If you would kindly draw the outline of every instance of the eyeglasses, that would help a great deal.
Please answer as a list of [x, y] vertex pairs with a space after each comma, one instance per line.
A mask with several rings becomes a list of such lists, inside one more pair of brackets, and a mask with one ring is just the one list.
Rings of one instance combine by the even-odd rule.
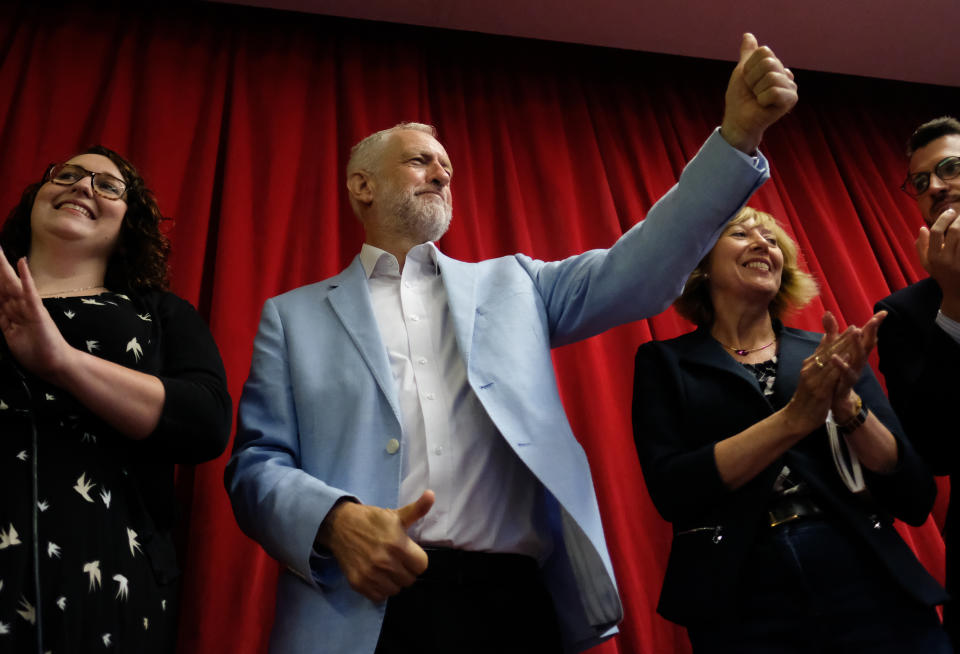
[[52, 164], [48, 170], [46, 177], [47, 181], [63, 186], [70, 186], [89, 176], [92, 181], [92, 188], [97, 194], [105, 198], [114, 200], [122, 199], [127, 188], [127, 184], [122, 180], [108, 173], [91, 172], [76, 164], [62, 163], [64, 164]]
[[[901, 187], [902, 190], [914, 198], [920, 197], [929, 189], [931, 172], [918, 172], [909, 174]], [[960, 176], [960, 156], [950, 156], [941, 160], [934, 168], [933, 173], [942, 181], [947, 181]]]

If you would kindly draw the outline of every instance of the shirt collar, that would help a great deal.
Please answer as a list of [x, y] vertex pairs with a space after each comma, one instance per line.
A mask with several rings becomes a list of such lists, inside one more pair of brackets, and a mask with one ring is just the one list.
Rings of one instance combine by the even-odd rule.
[[[368, 243], [363, 243], [359, 256], [367, 278], [371, 278], [375, 275], [394, 275], [399, 276], [399, 265], [395, 256], [386, 251]], [[438, 259], [439, 250], [433, 242], [427, 242], [411, 248], [406, 255], [406, 265], [414, 264], [422, 268], [424, 274], [430, 274], [435, 275], [439, 274]]]

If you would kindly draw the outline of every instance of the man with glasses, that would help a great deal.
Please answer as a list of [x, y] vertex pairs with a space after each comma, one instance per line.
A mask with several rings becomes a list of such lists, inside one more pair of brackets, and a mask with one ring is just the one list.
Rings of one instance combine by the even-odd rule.
[[[914, 198], [927, 225], [922, 227], [916, 245], [922, 263], [930, 277], [894, 293], [877, 304], [876, 310], [886, 310], [888, 315], [880, 327], [878, 345], [880, 368], [885, 377], [890, 400], [911, 440], [936, 474], [949, 475], [960, 463], [960, 439], [957, 432], [957, 421], [951, 415], [957, 402], [958, 376], [960, 369], [960, 170], [960, 121], [952, 117], [940, 117], [917, 127], [908, 143], [909, 167], [902, 189]], [[960, 480], [951, 485], [951, 509], [948, 513], [944, 534], [947, 550], [947, 590], [955, 599], [960, 589], [960, 558], [960, 498], [955, 505], [952, 497], [960, 497]], [[956, 648], [960, 645], [960, 618], [957, 605], [946, 604], [944, 615], [945, 626]]]

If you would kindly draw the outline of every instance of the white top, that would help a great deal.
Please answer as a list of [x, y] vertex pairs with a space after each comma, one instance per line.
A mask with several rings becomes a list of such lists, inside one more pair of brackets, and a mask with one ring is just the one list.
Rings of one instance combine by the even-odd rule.
[[407, 254], [402, 274], [394, 255], [365, 243], [359, 256], [367, 276], [373, 310], [389, 360], [402, 421], [402, 478], [399, 496], [400, 507], [414, 501], [429, 487], [437, 497], [430, 512], [410, 529], [410, 536], [420, 544], [481, 551], [522, 553], [542, 561], [551, 549], [541, 505], [544, 489], [502, 438], [467, 381], [467, 369], [456, 341], [446, 292], [437, 262], [437, 248], [432, 242], [413, 247]]

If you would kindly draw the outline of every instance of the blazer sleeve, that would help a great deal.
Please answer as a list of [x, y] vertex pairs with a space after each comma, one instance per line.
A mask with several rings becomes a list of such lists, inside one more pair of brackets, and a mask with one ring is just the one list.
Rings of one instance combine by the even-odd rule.
[[233, 454], [225, 471], [225, 483], [238, 524], [245, 533], [262, 545], [267, 552], [312, 585], [327, 583], [338, 570], [334, 559], [317, 555], [313, 548], [319, 526], [329, 511], [341, 498], [350, 497], [349, 493], [332, 487], [301, 469], [299, 431], [293, 395], [284, 327], [275, 302], [272, 298], [265, 303], [255, 342], [250, 374], [245, 384], [238, 411], [238, 427]]
[[227, 388], [224, 367], [215, 342], [205, 322], [189, 303], [170, 293], [159, 294], [155, 307], [151, 308], [154, 318], [160, 322], [161, 354], [160, 368], [155, 373], [163, 385], [165, 393], [165, 401], [157, 427], [144, 443], [145, 450], [165, 460], [186, 463], [197, 463], [217, 457], [224, 451], [229, 439], [232, 416], [232, 404]]
[[665, 520], [676, 523], [710, 511], [722, 502], [730, 492], [720, 478], [714, 455], [714, 441], [708, 437], [691, 438], [686, 432], [685, 415], [697, 409], [692, 397], [688, 397], [683, 382], [683, 374], [669, 348], [658, 342], [649, 342], [639, 348], [635, 360], [635, 376], [632, 414], [635, 444], [649, 494], [658, 511]]
[[894, 516], [914, 526], [923, 524], [934, 504], [937, 489], [933, 476], [904, 433], [899, 421], [872, 370], [867, 366], [855, 388], [866, 407], [887, 427], [897, 441], [898, 451], [898, 461], [895, 470], [888, 474], [878, 474], [864, 468], [864, 480], [875, 500]]
[[545, 262], [517, 254], [518, 260], [532, 278], [544, 303], [552, 346], [556, 347], [583, 339], [623, 323], [646, 318], [661, 312], [679, 295], [690, 272], [710, 250], [727, 222], [769, 177], [767, 163], [761, 154], [753, 159], [734, 149], [715, 131], [683, 171], [676, 185], [654, 204], [645, 219], [632, 227], [609, 249], [591, 250], [561, 261]]
[[960, 345], [938, 326], [934, 325], [923, 328], [917, 324], [915, 315], [907, 315], [904, 307], [882, 300], [876, 305], [875, 310], [886, 310], [889, 314], [880, 326], [878, 345], [880, 370], [885, 378], [890, 401], [911, 441], [931, 467], [935, 474], [944, 475], [953, 473], [960, 462], [960, 436], [955, 429], [947, 428], [949, 411], [956, 399], [955, 391], [960, 367]]

